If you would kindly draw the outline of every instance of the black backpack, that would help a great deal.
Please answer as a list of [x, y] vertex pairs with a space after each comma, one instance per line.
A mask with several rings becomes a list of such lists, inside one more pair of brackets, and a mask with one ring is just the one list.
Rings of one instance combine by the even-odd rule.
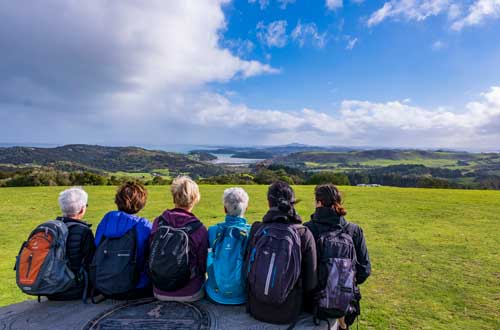
[[193, 222], [181, 228], [176, 228], [169, 225], [167, 219], [160, 215], [157, 230], [154, 234], [150, 247], [150, 256], [148, 264], [149, 274], [153, 284], [157, 288], [163, 291], [173, 291], [183, 288], [190, 280], [196, 276], [196, 270], [191, 268], [189, 260], [191, 256], [190, 251], [190, 235], [203, 225], [200, 221]]
[[337, 228], [321, 233], [316, 242], [319, 263], [318, 264], [318, 272], [319, 286], [320, 290], [317, 295], [314, 308], [315, 324], [317, 319], [338, 318], [352, 313], [353, 303], [356, 302], [356, 267], [357, 261], [355, 248], [353, 240], [351, 236], [347, 231], [347, 225], [341, 228]]
[[90, 268], [90, 275], [94, 288], [100, 292], [105, 296], [112, 297], [112, 296], [125, 294], [135, 289], [139, 279], [140, 273], [137, 267], [137, 234], [135, 228], [132, 228], [122, 236], [118, 238], [103, 237], [97, 248], [92, 262]]

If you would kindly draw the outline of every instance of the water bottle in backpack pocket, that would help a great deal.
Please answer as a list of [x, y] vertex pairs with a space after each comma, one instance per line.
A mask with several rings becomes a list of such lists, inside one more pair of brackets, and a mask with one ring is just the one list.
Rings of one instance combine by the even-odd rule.
[[196, 269], [192, 269], [190, 261], [192, 254], [190, 251], [190, 235], [202, 226], [201, 221], [195, 221], [182, 228], [176, 228], [169, 225], [167, 220], [162, 216], [160, 216], [157, 230], [154, 234], [150, 247], [150, 256], [148, 264], [148, 268], [150, 277], [154, 286], [163, 291], [174, 291], [182, 288], [187, 285], [190, 280], [196, 276]]
[[344, 316], [348, 313], [351, 303], [355, 300], [356, 254], [354, 244], [351, 237], [343, 228], [336, 231], [329, 231], [321, 234], [317, 242], [317, 248], [319, 259], [319, 286], [320, 290], [317, 295], [315, 310], [315, 317], [319, 319], [334, 318], [338, 318]]
[[248, 263], [247, 276], [249, 288], [256, 299], [269, 304], [279, 305], [284, 303], [290, 293], [294, 288], [300, 278], [301, 266], [301, 242], [299, 234], [295, 225], [280, 223], [270, 223], [262, 225], [256, 230], [253, 247], [250, 254]]
[[246, 287], [244, 269], [244, 257], [246, 248], [248, 241], [248, 229], [238, 226], [219, 226], [213, 245], [211, 254], [212, 258], [212, 262], [211, 266], [213, 271], [214, 281], [216, 286], [215, 290], [225, 298], [231, 298], [243, 296], [245, 292]]
[[134, 227], [120, 237], [104, 237], [97, 248], [90, 268], [90, 275], [94, 288], [106, 296], [120, 295], [125, 294], [135, 289], [139, 280], [140, 273], [137, 266], [137, 234]]

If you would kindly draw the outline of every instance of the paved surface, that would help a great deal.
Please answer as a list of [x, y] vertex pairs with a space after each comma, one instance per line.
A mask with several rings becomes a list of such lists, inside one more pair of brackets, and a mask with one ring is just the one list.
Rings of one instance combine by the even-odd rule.
[[[83, 329], [87, 330], [100, 329], [112, 330], [121, 329], [197, 330], [227, 330], [240, 329], [259, 330], [284, 329], [288, 327], [268, 324], [257, 321], [247, 314], [244, 306], [226, 306], [216, 305], [205, 300], [194, 303], [160, 302], [154, 299], [143, 299], [126, 302], [107, 300], [97, 305], [91, 304], [85, 305], [79, 301], [63, 302], [55, 302], [43, 301], [39, 303], [33, 300], [0, 308], [0, 330], [18, 330], [35, 329], [39, 330], [48, 329], [52, 330], [61, 329]], [[306, 315], [297, 323], [296, 330], [324, 330], [328, 327], [324, 321], [319, 327], [313, 326], [311, 315]]]

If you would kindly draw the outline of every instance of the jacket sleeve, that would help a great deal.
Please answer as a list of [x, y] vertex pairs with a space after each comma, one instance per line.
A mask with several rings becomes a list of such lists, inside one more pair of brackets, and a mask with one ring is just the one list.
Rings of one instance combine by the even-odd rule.
[[205, 274], [206, 270], [207, 263], [208, 247], [208, 232], [205, 226], [204, 226], [199, 230], [202, 230], [202, 236], [200, 242], [199, 240], [199, 245], [197, 248], [199, 252], [198, 257], [198, 264], [199, 270], [201, 274]]
[[310, 230], [306, 227], [304, 227], [304, 233], [302, 237], [302, 277], [304, 293], [310, 292], [316, 288], [317, 284], [317, 254], [315, 241], [313, 236]]
[[358, 285], [364, 283], [371, 273], [371, 265], [367, 247], [363, 231], [361, 227], [357, 226], [354, 237], [354, 241], [356, 253], [357, 260], [356, 275], [356, 280]]

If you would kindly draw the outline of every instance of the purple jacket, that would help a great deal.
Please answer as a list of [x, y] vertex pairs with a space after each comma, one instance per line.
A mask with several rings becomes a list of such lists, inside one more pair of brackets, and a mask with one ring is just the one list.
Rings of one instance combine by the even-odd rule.
[[[172, 297], [186, 297], [194, 295], [202, 289], [205, 281], [206, 264], [208, 249], [208, 233], [206, 227], [204, 225], [190, 235], [192, 245], [189, 246], [191, 252], [190, 265], [196, 267], [197, 274], [185, 287], [175, 291], [168, 292], [160, 290], [153, 286], [154, 293], [157, 295]], [[192, 222], [199, 221], [195, 215], [183, 209], [177, 208], [164, 211], [163, 216], [168, 221], [169, 225], [178, 228], [183, 227]], [[150, 240], [151, 241], [158, 227], [158, 218], [156, 218], [153, 224]]]

